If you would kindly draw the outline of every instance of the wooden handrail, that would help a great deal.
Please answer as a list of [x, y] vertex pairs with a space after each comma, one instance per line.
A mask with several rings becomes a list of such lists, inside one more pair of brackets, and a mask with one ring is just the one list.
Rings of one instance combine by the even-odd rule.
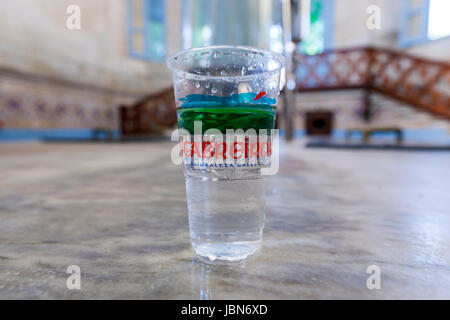
[[450, 119], [450, 63], [442, 62], [416, 57], [412, 55], [390, 49], [369, 47], [359, 47], [329, 50], [317, 55], [309, 56], [296, 54], [294, 58], [297, 78], [296, 84], [299, 92], [330, 90], [363, 89], [379, 92], [437, 115]]

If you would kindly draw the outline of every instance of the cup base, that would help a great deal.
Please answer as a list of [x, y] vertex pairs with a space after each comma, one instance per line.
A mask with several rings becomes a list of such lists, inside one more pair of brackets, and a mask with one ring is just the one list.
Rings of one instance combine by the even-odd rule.
[[259, 250], [261, 246], [261, 241], [251, 241], [246, 242], [230, 242], [208, 243], [192, 243], [193, 248], [196, 254], [202, 261], [210, 263], [221, 262], [236, 262], [244, 260]]

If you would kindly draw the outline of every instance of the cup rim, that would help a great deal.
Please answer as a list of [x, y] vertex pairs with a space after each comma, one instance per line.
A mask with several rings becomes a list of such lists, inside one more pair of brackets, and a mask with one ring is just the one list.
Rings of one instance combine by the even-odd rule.
[[[186, 79], [195, 79], [200, 80], [200, 79], [223, 80], [227, 79], [230, 80], [248, 80], [262, 76], [268, 76], [277, 73], [281, 74], [281, 70], [285, 67], [285, 58], [281, 55], [270, 50], [258, 49], [253, 47], [245, 46], [221, 45], [214, 45], [212, 46], [207, 46], [191, 48], [183, 50], [169, 56], [166, 61], [167, 67], [173, 72], [175, 71], [182, 74]], [[246, 75], [229, 75], [221, 76], [201, 75], [179, 69], [175, 67], [176, 60], [180, 57], [187, 54], [207, 50], [211, 50], [214, 49], [237, 49], [272, 57], [272, 60], [276, 61], [278, 64], [277, 68], [269, 71], [263, 71], [259, 73]]]

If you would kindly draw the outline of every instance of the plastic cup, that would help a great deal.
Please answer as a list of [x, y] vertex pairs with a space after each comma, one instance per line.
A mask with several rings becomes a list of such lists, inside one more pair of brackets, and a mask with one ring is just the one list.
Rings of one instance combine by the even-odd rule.
[[178, 127], [182, 136], [182, 144], [191, 242], [196, 255], [205, 261], [237, 261], [245, 259], [261, 247], [265, 213], [265, 197], [264, 180], [260, 170], [270, 164], [270, 129], [274, 129], [276, 113], [276, 103], [279, 95], [281, 74], [284, 67], [284, 58], [275, 53], [247, 47], [223, 46], [214, 46], [185, 50], [174, 55], [166, 61], [172, 72], [177, 110]]

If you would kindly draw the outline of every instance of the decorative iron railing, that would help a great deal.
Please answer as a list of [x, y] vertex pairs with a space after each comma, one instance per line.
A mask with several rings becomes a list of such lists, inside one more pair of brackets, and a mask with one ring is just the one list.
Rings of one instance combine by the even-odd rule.
[[359, 88], [382, 93], [440, 116], [450, 119], [450, 64], [446, 62], [439, 62], [420, 58], [407, 54], [388, 49], [372, 48], [362, 48], [344, 49], [328, 51], [321, 54], [312, 56], [296, 55], [294, 60], [297, 79], [296, 83], [298, 92], [312, 91], [354, 89]]

